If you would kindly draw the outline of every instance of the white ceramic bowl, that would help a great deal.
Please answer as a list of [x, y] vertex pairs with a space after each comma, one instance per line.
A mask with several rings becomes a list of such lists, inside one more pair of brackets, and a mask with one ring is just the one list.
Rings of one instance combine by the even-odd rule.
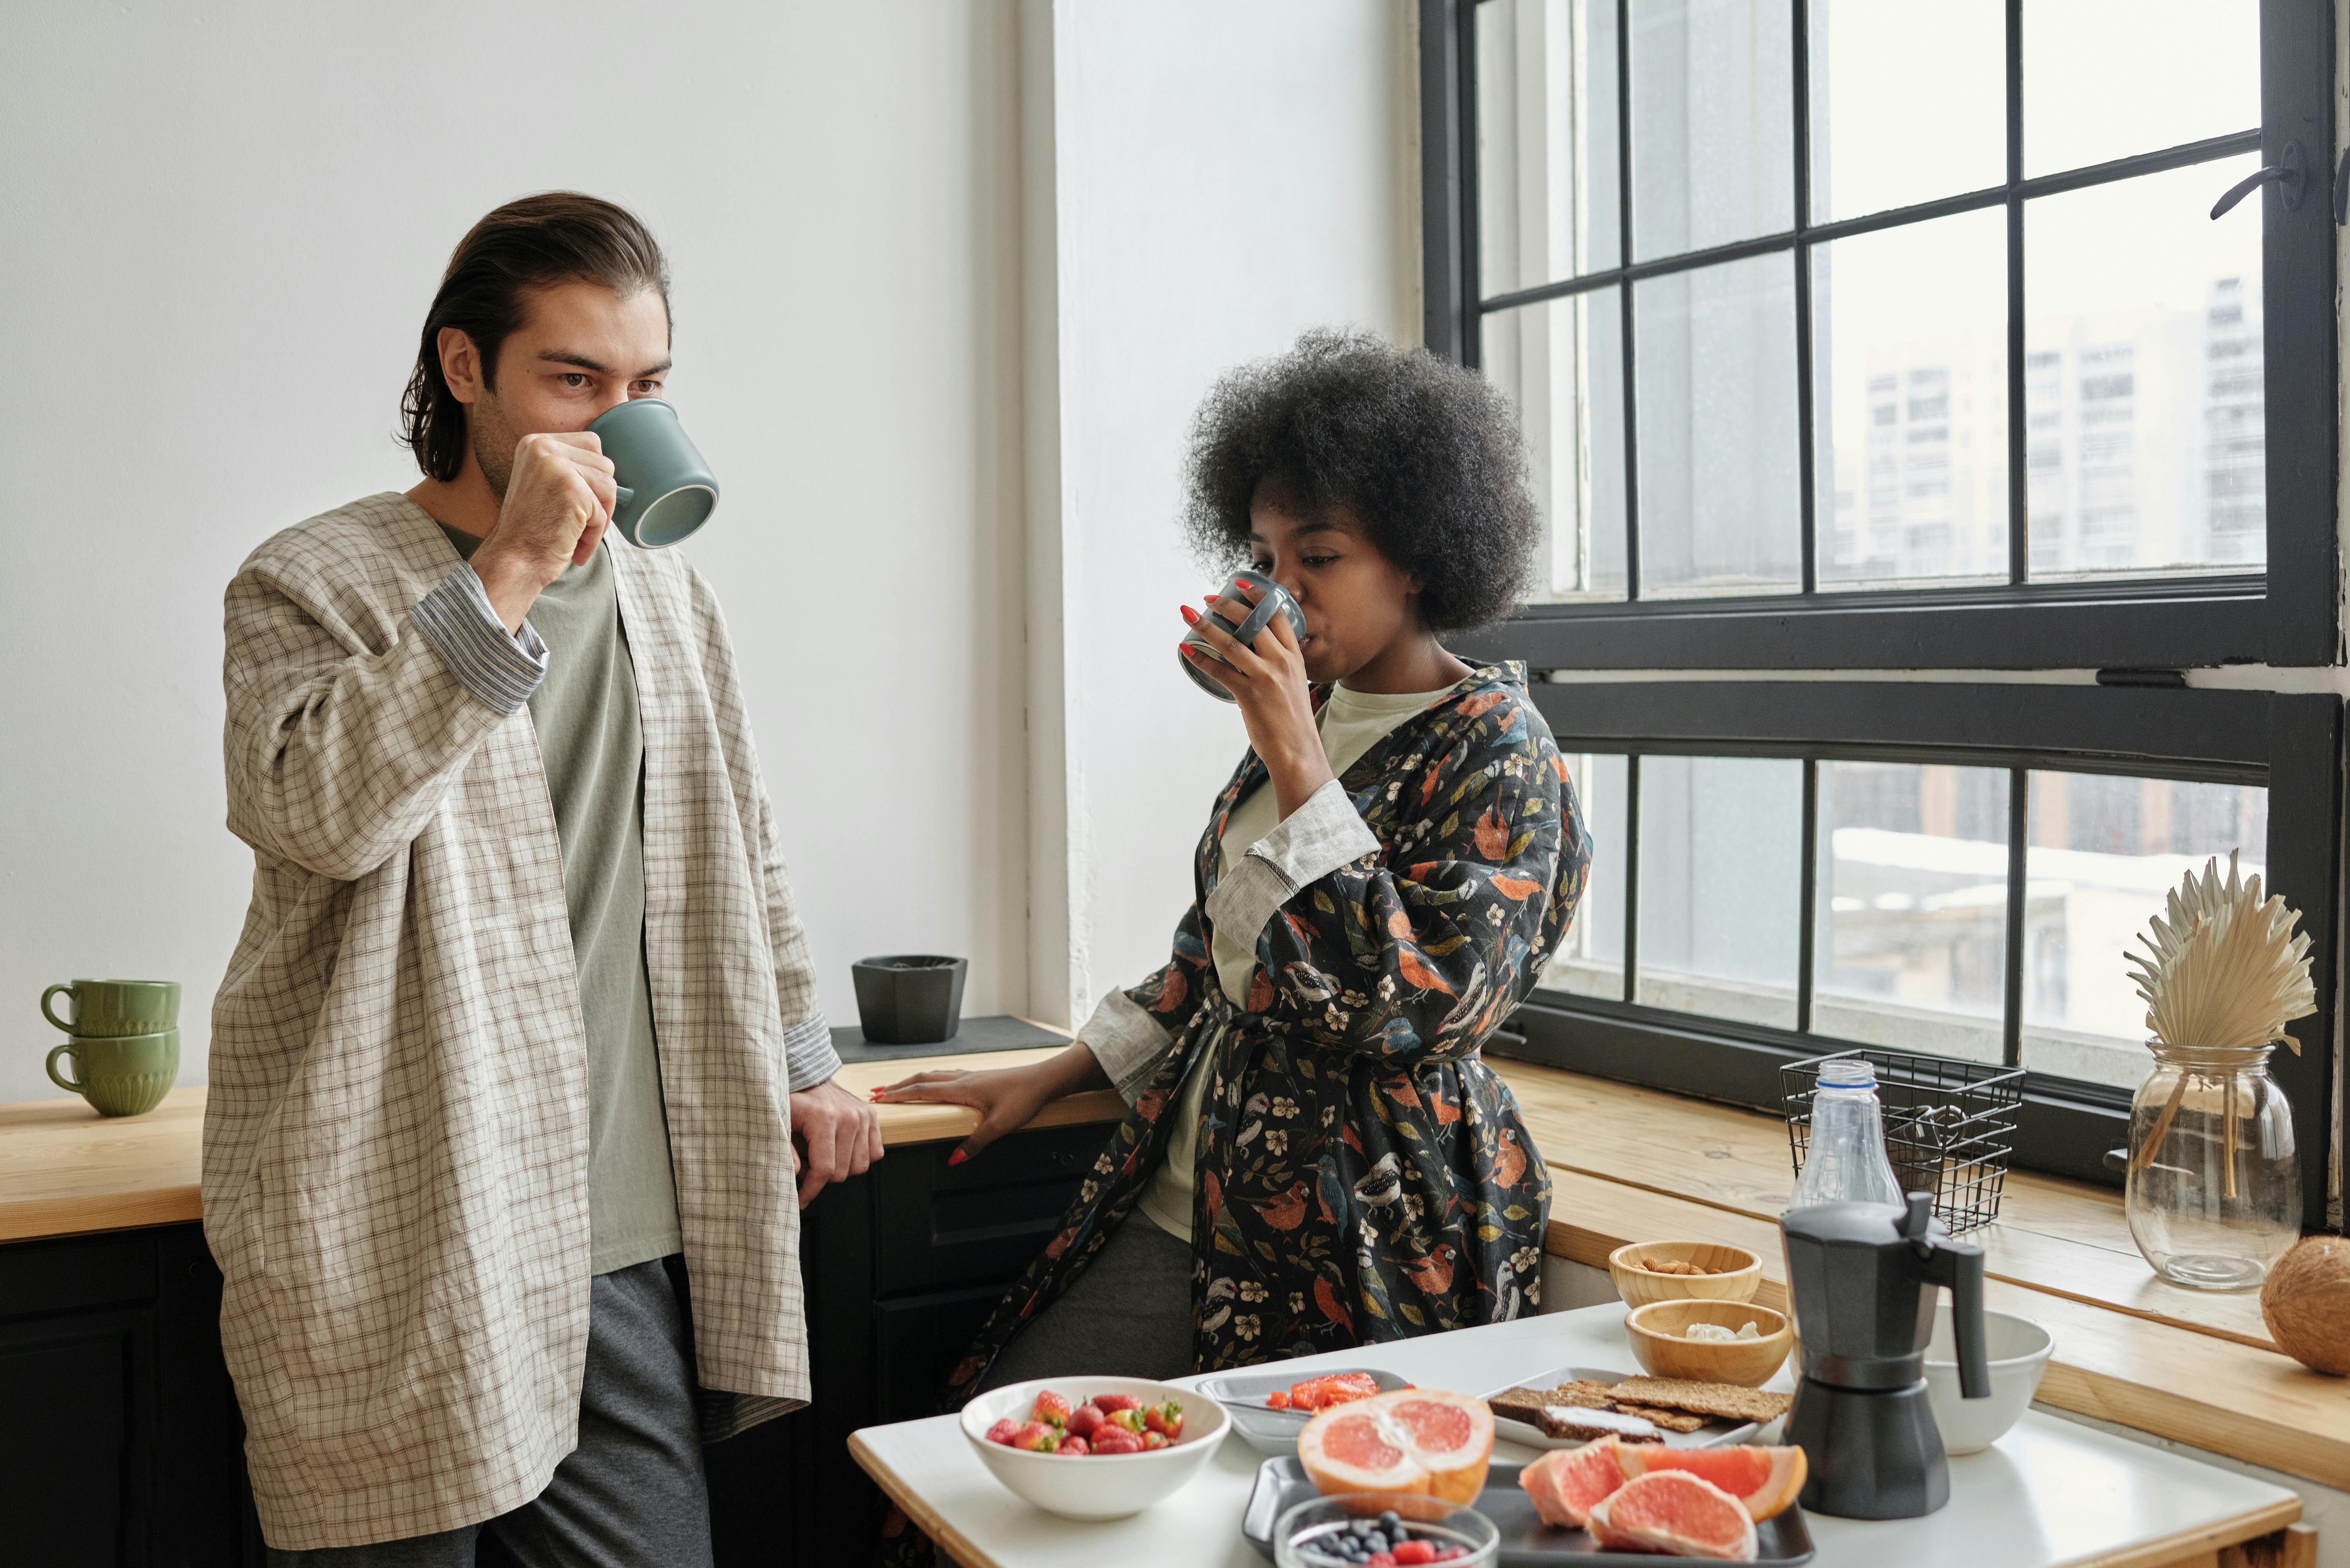
[[1952, 1307], [1947, 1302], [1937, 1307], [1936, 1323], [1925, 1354], [1925, 1371], [1930, 1405], [1948, 1453], [1960, 1456], [1986, 1449], [2015, 1425], [2031, 1403], [2053, 1350], [2053, 1335], [2037, 1321], [1997, 1312], [1985, 1311], [1985, 1345], [1991, 1385], [1990, 1397], [1973, 1400], [1961, 1397], [1954, 1339]]
[[[1230, 1417], [1215, 1400], [1197, 1391], [1138, 1378], [1112, 1376], [1067, 1376], [1008, 1386], [972, 1398], [961, 1412], [961, 1429], [995, 1480], [1037, 1508], [1069, 1518], [1096, 1521], [1123, 1518], [1148, 1508], [1182, 1488], [1211, 1457], [1230, 1426]], [[1014, 1449], [986, 1440], [985, 1433], [1000, 1418], [1025, 1422], [1038, 1394], [1047, 1388], [1067, 1397], [1073, 1407], [1098, 1393], [1129, 1394], [1147, 1406], [1175, 1400], [1185, 1413], [1181, 1436], [1167, 1448], [1128, 1455], [1062, 1456]]]

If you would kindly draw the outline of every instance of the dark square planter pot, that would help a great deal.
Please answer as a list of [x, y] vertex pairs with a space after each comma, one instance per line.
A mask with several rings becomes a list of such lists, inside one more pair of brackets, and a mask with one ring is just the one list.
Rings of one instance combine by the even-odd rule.
[[949, 1040], [957, 1033], [968, 963], [965, 959], [931, 955], [891, 955], [866, 959], [853, 963], [853, 979], [862, 1033], [869, 1042], [883, 1044], [932, 1044]]

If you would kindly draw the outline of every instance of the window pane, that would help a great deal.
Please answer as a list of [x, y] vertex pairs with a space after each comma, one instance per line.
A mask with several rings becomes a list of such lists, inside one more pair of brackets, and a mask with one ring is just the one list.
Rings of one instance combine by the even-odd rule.
[[1812, 205], [1814, 223], [1846, 218], [2001, 184], [2005, 180], [2004, 18], [2001, 0], [1936, 0], [1932, 5], [1890, 5], [1885, 0], [1812, 0], [1808, 14], [1813, 130]]
[[1822, 585], [1879, 587], [1923, 579], [2006, 581], [2009, 576], [2006, 343], [2006, 218], [1994, 209], [1848, 238], [1814, 248], [1813, 279], [1817, 571]]
[[1633, 6], [1631, 72], [1636, 256], [1642, 261], [1793, 228], [1792, 0], [1642, 0]]
[[2265, 871], [2267, 794], [2263, 787], [2035, 771], [2030, 779], [2022, 1061], [2032, 1070], [2134, 1088], [2147, 1073], [2146, 1009], [2125, 964], [2125, 953], [2189, 871], [2238, 848], [2244, 877]]
[[1625, 925], [1627, 763], [1624, 755], [1584, 754], [1565, 757], [1571, 781], [1576, 791], [1593, 850], [1586, 888], [1570, 929], [1542, 979], [1542, 985], [1582, 995], [1620, 999], [1624, 996], [1623, 954]]
[[2258, 0], [2030, 0], [2023, 5], [2024, 159], [2027, 177], [2080, 167], [2261, 126], [2259, 61], [2260, 22]]
[[1517, 407], [1525, 441], [1531, 490], [1544, 515], [1545, 535], [1541, 572], [1529, 597], [1537, 600], [1624, 599], [1627, 589], [1621, 293], [1612, 286], [1584, 295], [1485, 316], [1482, 325], [1483, 374]]
[[1759, 1024], [1792, 1027], [1795, 1022], [1800, 920], [1803, 766], [1799, 760], [1644, 756], [1640, 767], [1638, 1002]]
[[1615, 0], [1487, 0], [1476, 12], [1481, 292], [1487, 297], [1618, 264], [1621, 207]]
[[2258, 165], [2247, 156], [2035, 200], [2026, 206], [2026, 417], [2032, 576], [2036, 577], [2258, 569], [2265, 560], [2261, 212], [2255, 196], [2214, 223], [2207, 213], [2219, 192]]
[[1994, 1064], [2002, 1061], [2008, 880], [2009, 774], [2005, 770], [1833, 761], [1820, 763], [1818, 912], [1813, 1029], [1841, 1039]]
[[1783, 591], [1800, 587], [1800, 511], [1793, 262], [1787, 254], [1773, 254], [1642, 280], [1635, 287], [1642, 595], [1662, 597]]

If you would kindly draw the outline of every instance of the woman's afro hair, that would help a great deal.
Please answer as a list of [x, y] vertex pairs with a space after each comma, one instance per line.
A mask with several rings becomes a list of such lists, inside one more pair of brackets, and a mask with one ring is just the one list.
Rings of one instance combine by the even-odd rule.
[[1259, 495], [1291, 515], [1313, 517], [1344, 506], [1388, 561], [1421, 580], [1420, 615], [1432, 630], [1463, 630], [1504, 618], [1517, 607], [1541, 530], [1528, 489], [1519, 421], [1508, 402], [1480, 375], [1419, 350], [1399, 349], [1366, 332], [1314, 330], [1287, 353], [1231, 371], [1213, 387], [1196, 416], [1188, 451], [1185, 525], [1197, 554], [1215, 568], [1245, 560], [1250, 550], [1251, 504]]

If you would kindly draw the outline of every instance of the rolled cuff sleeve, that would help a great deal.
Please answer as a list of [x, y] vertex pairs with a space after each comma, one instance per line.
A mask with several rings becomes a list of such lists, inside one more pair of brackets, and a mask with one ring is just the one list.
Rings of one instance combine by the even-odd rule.
[[784, 1038], [789, 1092], [797, 1093], [811, 1089], [831, 1079], [839, 1070], [842, 1063], [831, 1042], [829, 1027], [824, 1015], [819, 1012], [805, 1023], [787, 1031]]
[[509, 633], [492, 607], [481, 581], [469, 564], [462, 564], [410, 610], [411, 618], [456, 679], [481, 702], [506, 717], [522, 711], [545, 678], [548, 649], [526, 619], [518, 633]]
[[1136, 1102], [1150, 1081], [1173, 1036], [1124, 992], [1113, 990], [1106, 996], [1078, 1034], [1129, 1106]]
[[1221, 934], [1252, 950], [1273, 915], [1303, 888], [1358, 859], [1379, 853], [1380, 842], [1363, 821], [1340, 783], [1333, 778], [1249, 850], [1209, 895], [1204, 911]]

